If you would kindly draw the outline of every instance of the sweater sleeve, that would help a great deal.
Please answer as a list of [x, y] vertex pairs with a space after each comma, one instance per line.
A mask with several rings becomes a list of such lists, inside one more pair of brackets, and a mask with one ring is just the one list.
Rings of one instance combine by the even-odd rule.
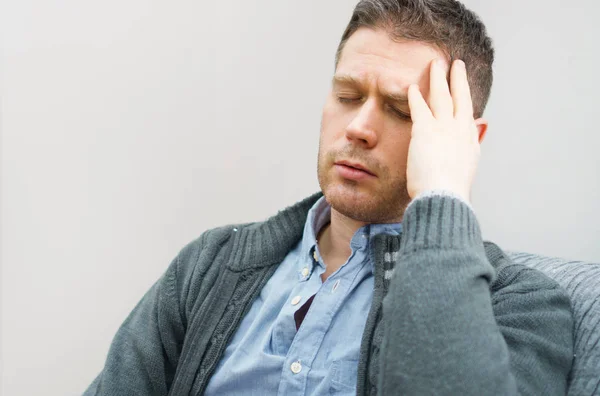
[[400, 248], [389, 290], [383, 302], [383, 336], [378, 387], [381, 394], [435, 395], [564, 395], [572, 358], [572, 319], [569, 300], [565, 293], [550, 281], [523, 282], [516, 278], [506, 280], [507, 287], [498, 293], [497, 301], [492, 301], [491, 286], [499, 275], [487, 258], [475, 214], [465, 202], [449, 196], [433, 195], [414, 200], [405, 213]]
[[177, 280], [177, 270], [180, 258], [178, 254], [161, 278], [149, 289], [120, 327], [112, 341], [104, 367], [100, 373], [85, 392], [83, 396], [116, 395], [167, 395], [179, 358], [184, 336], [184, 324], [176, 290]]

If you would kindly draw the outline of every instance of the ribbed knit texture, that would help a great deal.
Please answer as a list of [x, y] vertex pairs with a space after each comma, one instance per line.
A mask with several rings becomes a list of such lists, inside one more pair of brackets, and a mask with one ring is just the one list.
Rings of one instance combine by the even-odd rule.
[[[565, 393], [567, 376], [572, 360], [572, 321], [569, 301], [564, 290], [542, 273], [512, 262], [494, 243], [483, 242], [474, 212], [464, 203], [452, 197], [434, 196], [414, 201], [406, 212], [401, 236], [379, 235], [374, 238], [374, 285], [372, 305], [363, 334], [357, 381], [357, 395], [427, 395], [500, 395], [508, 394], [557, 395]], [[111, 346], [104, 369], [88, 389], [85, 395], [198, 395], [202, 393], [232, 335], [253, 301], [278, 265], [301, 237], [308, 210], [322, 194], [318, 193], [282, 211], [264, 222], [222, 227], [208, 231], [184, 247], [163, 276], [141, 300], [118, 331]]]
[[507, 253], [513, 261], [541, 271], [555, 280], [565, 289], [571, 298], [574, 315], [574, 351], [576, 355], [570, 375], [569, 395], [575, 396], [584, 395], [600, 395], [600, 263], [594, 263], [578, 261], [571, 261], [561, 258], [542, 256], [529, 253], [511, 251]]

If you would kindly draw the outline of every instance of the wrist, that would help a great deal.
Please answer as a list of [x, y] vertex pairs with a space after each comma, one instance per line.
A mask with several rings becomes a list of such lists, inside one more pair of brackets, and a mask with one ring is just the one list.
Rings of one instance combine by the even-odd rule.
[[408, 210], [408, 207], [414, 202], [419, 199], [422, 199], [427, 197], [436, 196], [448, 196], [459, 199], [463, 202], [473, 211], [474, 210], [470, 201], [469, 194], [464, 194], [459, 193], [454, 190], [444, 189], [430, 189], [428, 190], [423, 190], [417, 193], [407, 207], [406, 210]]

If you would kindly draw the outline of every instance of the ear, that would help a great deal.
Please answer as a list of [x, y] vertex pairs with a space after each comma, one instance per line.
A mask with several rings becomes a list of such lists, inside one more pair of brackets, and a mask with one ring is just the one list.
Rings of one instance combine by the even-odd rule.
[[478, 130], [479, 138], [479, 143], [481, 144], [485, 136], [488, 126], [488, 121], [482, 118], [480, 118], [474, 121]]

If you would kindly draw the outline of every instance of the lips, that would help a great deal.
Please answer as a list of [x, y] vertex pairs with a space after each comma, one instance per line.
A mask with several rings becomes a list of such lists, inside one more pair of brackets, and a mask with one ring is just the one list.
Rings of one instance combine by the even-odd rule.
[[341, 165], [356, 169], [364, 172], [369, 174], [373, 176], [375, 176], [375, 174], [368, 169], [368, 168], [363, 165], [359, 163], [343, 160], [344, 161], [339, 161], [334, 164], [339, 165]]

